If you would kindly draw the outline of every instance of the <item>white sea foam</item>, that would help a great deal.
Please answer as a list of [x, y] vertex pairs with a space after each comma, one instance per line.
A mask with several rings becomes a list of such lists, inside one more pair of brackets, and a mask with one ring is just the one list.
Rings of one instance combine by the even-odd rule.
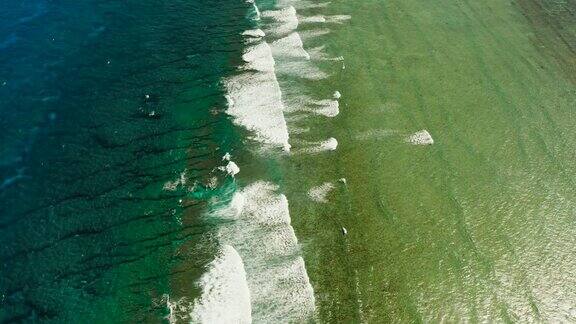
[[327, 203], [328, 201], [327, 196], [328, 198], [329, 193], [335, 188], [334, 184], [330, 182], [326, 182], [322, 184], [322, 185], [311, 188], [308, 192], [308, 196], [313, 200], [320, 203]]
[[262, 42], [248, 49], [242, 57], [246, 63], [245, 69], [257, 70], [254, 72], [244, 72], [226, 79], [222, 82], [227, 92], [228, 106], [227, 113], [233, 117], [236, 124], [243, 126], [254, 133], [254, 139], [263, 143], [283, 147], [287, 152], [290, 147], [288, 143], [288, 132], [283, 113], [284, 106], [282, 102], [280, 88], [274, 72], [274, 60], [268, 43]]
[[427, 130], [421, 130], [407, 137], [406, 141], [414, 145], [430, 145], [434, 144], [434, 140], [430, 134]]
[[307, 51], [309, 54], [311, 59], [317, 61], [343, 61], [345, 57], [341, 56], [335, 57], [326, 54], [324, 45], [323, 45], [311, 48]]
[[334, 117], [338, 115], [339, 113], [339, 102], [336, 100], [328, 99], [324, 99], [326, 100], [320, 100], [315, 102], [318, 108], [312, 110], [314, 113], [326, 116], [327, 117]]
[[200, 279], [199, 284], [202, 290], [202, 295], [195, 300], [190, 316], [192, 323], [251, 323], [252, 319], [251, 314], [252, 312], [249, 288], [242, 259], [236, 250], [231, 245], [223, 245], [219, 254], [208, 266], [208, 270]]
[[229, 161], [225, 168], [225, 170], [229, 175], [234, 176], [241, 171], [240, 170], [240, 169], [235, 162], [231, 161]]
[[333, 137], [328, 139], [327, 140], [320, 143], [319, 147], [323, 150], [336, 150], [336, 149], [338, 145], [338, 141], [334, 138]]
[[272, 52], [275, 56], [280, 56], [285, 58], [298, 59], [304, 59], [309, 60], [310, 56], [303, 47], [303, 43], [298, 32], [294, 32], [286, 36], [275, 41], [271, 44]]
[[316, 29], [303, 31], [299, 31], [300, 34], [302, 39], [306, 40], [307, 39], [314, 38], [326, 35], [331, 33], [331, 30], [326, 28], [322, 28], [324, 29]]
[[324, 141], [318, 142], [314, 142], [307, 145], [309, 146], [305, 148], [304, 147], [303, 152], [308, 153], [317, 153], [327, 151], [332, 151], [336, 150], [338, 145], [338, 141], [336, 139], [332, 137]]
[[[252, 302], [252, 315], [254, 322], [305, 322], [312, 319], [315, 307], [314, 294], [305, 269], [303, 260], [299, 255], [298, 242], [291, 223], [286, 196], [278, 193], [278, 186], [268, 182], [259, 181], [248, 186], [234, 195], [229, 207], [222, 208], [231, 216], [227, 217], [234, 221], [224, 223], [218, 230], [217, 237], [222, 244], [234, 245], [243, 260]], [[217, 212], [216, 217], [222, 217]]]
[[169, 181], [164, 184], [163, 189], [167, 191], [175, 191], [179, 186], [183, 186], [186, 184], [187, 180], [186, 174], [187, 170], [182, 171], [179, 176], [176, 180], [172, 181]]
[[322, 15], [314, 15], [316, 16], [311, 16], [300, 18], [300, 22], [303, 23], [324, 23], [326, 22], [326, 18]]
[[247, 1], [247, 2], [252, 4], [254, 12], [254, 17], [251, 18], [255, 20], [257, 21], [261, 19], [261, 13], [259, 9], [255, 3], [255, 2], [251, 0]]
[[341, 97], [341, 93], [339, 91], [335, 91], [333, 95], [334, 98], [336, 99], [340, 99]]
[[303, 23], [336, 23], [340, 24], [345, 22], [351, 19], [351, 16], [347, 15], [334, 15], [330, 16], [318, 15], [314, 15], [316, 16], [312, 16], [304, 17], [300, 18], [300, 22]]
[[304, 0], [296, 0], [298, 1], [290, 0], [278, 0], [276, 4], [280, 7], [284, 7], [289, 5], [293, 5], [300, 9], [320, 8], [324, 8], [328, 6], [331, 2], [324, 2], [320, 3], [312, 1]]
[[246, 48], [242, 57], [243, 61], [247, 63], [241, 68], [252, 70], [264, 72], [274, 72], [275, 63], [270, 46], [265, 42], [260, 42], [257, 44]]
[[[288, 96], [289, 100], [287, 100], [286, 105], [285, 112], [296, 112], [300, 111], [322, 115], [328, 117], [336, 117], [339, 113], [339, 104], [338, 100], [331, 99], [316, 100], [304, 95], [293, 94]], [[292, 121], [300, 121], [306, 119], [306, 116], [296, 116], [292, 115], [289, 119]]]
[[247, 30], [242, 33], [243, 36], [246, 36], [254, 38], [260, 38], [265, 37], [265, 32], [260, 29], [250, 29], [252, 30]]
[[352, 16], [348, 15], [333, 15], [331, 16], [326, 16], [326, 22], [329, 23], [343, 23], [350, 20]]
[[273, 23], [269, 25], [269, 32], [277, 36], [287, 34], [297, 29], [299, 22], [296, 12], [295, 8], [293, 6], [289, 6], [278, 10], [270, 10], [262, 12], [262, 17], [264, 17], [272, 19]]
[[249, 220], [261, 224], [274, 224], [278, 225], [282, 224], [289, 225], [291, 222], [288, 209], [288, 201], [285, 195], [276, 193], [279, 187], [269, 182], [259, 181], [248, 186], [241, 191], [242, 193], [250, 203], [244, 210], [246, 216], [248, 216]]
[[234, 218], [238, 218], [244, 210], [245, 202], [246, 201], [245, 197], [242, 193], [236, 192], [238, 193], [235, 193], [230, 203], [229, 208], [231, 212], [231, 213], [228, 214], [234, 217]]
[[218, 177], [214, 176], [211, 177], [205, 181], [204, 185], [209, 188], [214, 189], [218, 186]]
[[283, 8], [276, 10], [268, 10], [263, 12], [263, 16], [268, 18], [272, 18], [274, 21], [278, 22], [282, 22], [298, 20], [296, 13], [296, 9], [292, 6], [290, 5]]
[[329, 77], [329, 74], [323, 71], [311, 62], [309, 61], [293, 61], [291, 62], [284, 62], [276, 68], [277, 73], [312, 80], [321, 80]]
[[391, 136], [395, 135], [398, 133], [396, 130], [386, 129], [371, 129], [373, 130], [368, 130], [354, 135], [355, 140], [378, 140], [390, 137]]
[[193, 308], [193, 304], [185, 297], [176, 300], [172, 299], [170, 295], [164, 294], [161, 299], [160, 303], [165, 305], [166, 309], [168, 309], [168, 314], [164, 317], [171, 324], [182, 322], [190, 321], [190, 313]]
[[228, 151], [222, 158], [223, 161], [230, 161], [231, 159], [231, 155]]

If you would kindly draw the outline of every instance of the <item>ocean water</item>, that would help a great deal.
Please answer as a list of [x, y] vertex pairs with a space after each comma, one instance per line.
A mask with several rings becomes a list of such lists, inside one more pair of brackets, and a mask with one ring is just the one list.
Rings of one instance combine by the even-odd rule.
[[546, 0], [484, 1], [367, 0], [362, 2], [309, 0], [89, 1], [5, 0], [0, 7], [0, 322], [335, 323], [438, 322], [576, 322], [575, 187], [574, 131], [576, 22], [573, 3]]
[[[221, 159], [218, 149], [229, 150], [239, 143], [239, 136], [223, 112], [226, 102], [219, 83], [222, 76], [232, 71], [240, 49], [240, 32], [244, 29], [246, 4], [235, 1], [127, 1], [7, 1], [0, 4], [0, 247], [0, 322], [124, 322], [161, 321], [169, 313], [165, 303], [173, 281], [185, 276], [192, 283], [203, 271], [192, 264], [182, 268], [189, 257], [184, 250], [202, 228], [190, 223], [203, 203], [187, 199], [188, 192], [182, 185], [170, 186], [182, 176], [191, 184], [204, 178]], [[201, 257], [192, 260], [202, 265]]]

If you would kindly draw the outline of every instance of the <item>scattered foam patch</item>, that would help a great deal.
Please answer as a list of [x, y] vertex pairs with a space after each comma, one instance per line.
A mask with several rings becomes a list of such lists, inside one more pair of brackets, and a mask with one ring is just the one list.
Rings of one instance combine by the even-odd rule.
[[250, 46], [245, 50], [242, 56], [243, 61], [247, 63], [243, 67], [244, 69], [265, 72], [274, 72], [275, 62], [273, 58], [271, 49], [267, 42], [261, 42], [255, 45]]
[[389, 137], [398, 133], [398, 132], [394, 130], [384, 129], [372, 129], [374, 130], [370, 130], [359, 133], [353, 136], [357, 140], [366, 140], [383, 139]]
[[333, 95], [334, 98], [336, 99], [340, 99], [341, 97], [341, 93], [339, 91], [335, 91]]
[[[304, 95], [295, 94], [293, 95], [289, 95], [286, 103], [285, 112], [297, 112], [301, 111], [321, 115], [328, 117], [336, 117], [339, 113], [339, 104], [338, 100], [330, 99], [316, 100], [308, 96]], [[307, 116], [295, 116], [293, 115], [289, 117], [289, 120], [293, 122], [305, 120]]]
[[326, 28], [322, 28], [324, 29], [317, 29], [302, 31], [299, 32], [301, 36], [303, 39], [307, 39], [314, 38], [326, 35], [331, 33], [331, 30]]
[[316, 101], [315, 104], [316, 104], [318, 108], [314, 109], [311, 110], [311, 112], [322, 115], [328, 117], [334, 117], [338, 115], [339, 113], [339, 102], [336, 100], [326, 99], [324, 100]]
[[275, 55], [293, 59], [302, 59], [309, 60], [310, 56], [303, 47], [303, 43], [300, 36], [297, 32], [293, 32], [287, 36], [279, 39], [275, 41], [271, 44], [272, 49], [272, 53]]
[[289, 225], [291, 222], [288, 209], [288, 202], [286, 196], [282, 194], [277, 194], [278, 186], [268, 182], [259, 181], [244, 188], [241, 192], [251, 203], [245, 208], [246, 216], [252, 221], [261, 224]]
[[328, 78], [330, 75], [323, 71], [311, 62], [309, 61], [293, 61], [291, 62], [284, 62], [278, 67], [277, 72], [281, 74], [297, 77], [310, 80], [320, 80]]
[[185, 297], [183, 297], [177, 300], [172, 300], [169, 294], [164, 294], [159, 302], [163, 303], [168, 311], [168, 314], [164, 318], [171, 324], [179, 323], [181, 321], [190, 321], [190, 313], [193, 308], [193, 304]]
[[176, 180], [172, 181], [169, 181], [164, 184], [163, 189], [167, 191], [174, 191], [178, 189], [178, 187], [183, 186], [186, 184], [187, 180], [186, 174], [187, 170], [182, 171], [179, 176]]
[[309, 49], [308, 52], [311, 58], [311, 59], [319, 61], [336, 61], [336, 62], [345, 60], [343, 56], [333, 57], [326, 54], [324, 45], [322, 45]]
[[313, 200], [320, 203], [327, 203], [328, 201], [327, 196], [328, 198], [329, 193], [335, 188], [334, 184], [330, 182], [327, 182], [323, 184], [322, 185], [311, 188], [308, 192], [308, 196]]
[[210, 217], [226, 221], [238, 220], [244, 209], [246, 203], [246, 199], [245, 195], [241, 192], [235, 192], [229, 202], [228, 202], [223, 205], [216, 205], [210, 214]]
[[3, 50], [8, 48], [14, 44], [18, 42], [19, 38], [15, 33], [11, 33], [7, 38], [0, 42], [0, 49], [2, 49]]
[[320, 148], [322, 148], [324, 150], [336, 150], [338, 145], [338, 141], [334, 138], [332, 137], [321, 143], [320, 144]]
[[311, 153], [317, 153], [327, 151], [332, 151], [336, 150], [338, 145], [338, 141], [334, 138], [333, 137], [324, 141], [318, 142], [312, 144], [312, 147], [306, 148], [305, 147], [304, 152]]
[[277, 3], [278, 6], [283, 7], [293, 4], [299, 9], [323, 8], [327, 7], [331, 2], [323, 2], [319, 3], [311, 1], [305, 0], [300, 0], [296, 1], [292, 0], [278, 0]]
[[310, 16], [301, 18], [300, 21], [302, 23], [324, 23], [326, 22], [326, 18], [322, 15], [316, 15], [314, 16]]
[[434, 140], [430, 134], [427, 130], [421, 130], [409, 136], [406, 140], [410, 143], [414, 145], [430, 145], [434, 144]]
[[204, 184], [204, 186], [207, 188], [214, 189], [218, 186], [219, 180], [218, 182], [218, 177], [214, 176], [213, 176], [208, 179], [207, 180]]
[[270, 18], [274, 22], [268, 27], [270, 28], [269, 32], [273, 34], [278, 36], [282, 35], [287, 34], [297, 29], [299, 22], [296, 12], [295, 8], [293, 6], [289, 6], [278, 10], [270, 10], [262, 12], [262, 17]]
[[231, 161], [229, 161], [225, 168], [225, 171], [230, 175], [233, 177], [238, 173], [240, 172], [240, 169], [235, 162]]
[[208, 266], [208, 270], [200, 279], [199, 284], [202, 290], [202, 295], [195, 300], [190, 316], [192, 323], [252, 323], [250, 293], [242, 259], [236, 250], [231, 245], [223, 245], [218, 255]]
[[244, 206], [246, 201], [244, 194], [240, 193], [235, 193], [230, 203], [230, 208], [234, 217], [234, 218], [238, 218], [244, 210]]
[[302, 23], [335, 23], [340, 24], [345, 22], [351, 19], [351, 15], [338, 15], [326, 16], [320, 15], [317, 15], [313, 16], [304, 17], [299, 21]]
[[348, 15], [333, 15], [331, 16], [326, 16], [326, 22], [331, 23], [343, 23], [350, 20], [352, 16]]

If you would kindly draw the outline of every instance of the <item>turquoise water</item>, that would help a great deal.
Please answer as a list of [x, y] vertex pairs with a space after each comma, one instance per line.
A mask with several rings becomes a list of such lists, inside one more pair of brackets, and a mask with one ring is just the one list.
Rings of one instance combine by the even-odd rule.
[[[229, 150], [238, 144], [238, 137], [227, 118], [217, 112], [226, 103], [218, 84], [222, 75], [229, 73], [239, 48], [239, 32], [243, 30], [246, 5], [236, 1], [128, 1], [9, 1], [3, 1], [0, 13], [0, 126], [0, 322], [28, 321], [75, 322], [135, 322], [161, 320], [167, 311], [161, 301], [162, 295], [170, 292], [170, 281], [184, 258], [175, 251], [198, 229], [182, 226], [182, 214], [201, 206], [179, 202], [187, 192], [162, 190], [164, 184], [175, 179], [186, 169], [189, 180], [202, 179], [212, 168], [214, 159], [221, 160], [216, 147]], [[184, 276], [198, 270], [188, 267], [177, 272]]]

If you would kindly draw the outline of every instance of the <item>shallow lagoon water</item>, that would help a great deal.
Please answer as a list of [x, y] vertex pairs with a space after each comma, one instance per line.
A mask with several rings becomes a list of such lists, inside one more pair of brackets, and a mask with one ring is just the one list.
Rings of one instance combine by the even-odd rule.
[[[350, 24], [307, 44], [311, 47], [323, 44], [332, 57], [343, 56], [345, 68], [321, 85], [310, 85], [321, 95], [337, 89], [341, 92], [340, 113], [334, 120], [307, 119], [297, 126], [314, 130], [301, 136], [333, 136], [338, 139], [338, 149], [327, 157], [294, 156], [287, 167], [294, 175], [307, 174], [305, 182], [299, 178], [292, 184], [294, 215], [299, 215], [296, 232], [305, 244], [309, 272], [317, 294], [320, 319], [327, 322], [500, 321], [574, 321], [574, 258], [569, 247], [574, 244], [574, 170], [573, 109], [576, 92], [568, 64], [574, 58], [571, 46], [558, 45], [562, 37], [573, 44], [574, 19], [566, 19], [571, 5], [557, 6], [558, 17], [549, 17], [522, 2], [487, 2], [365, 1], [360, 4], [337, 0], [328, 7], [331, 13], [351, 14]], [[302, 186], [312, 187], [344, 177], [347, 182], [327, 197], [331, 205], [308, 203]], [[432, 135], [434, 145], [412, 146], [405, 139], [424, 128]], [[559, 33], [558, 26], [533, 25], [544, 20], [566, 24]], [[340, 227], [346, 227], [348, 235], [342, 237]]]

